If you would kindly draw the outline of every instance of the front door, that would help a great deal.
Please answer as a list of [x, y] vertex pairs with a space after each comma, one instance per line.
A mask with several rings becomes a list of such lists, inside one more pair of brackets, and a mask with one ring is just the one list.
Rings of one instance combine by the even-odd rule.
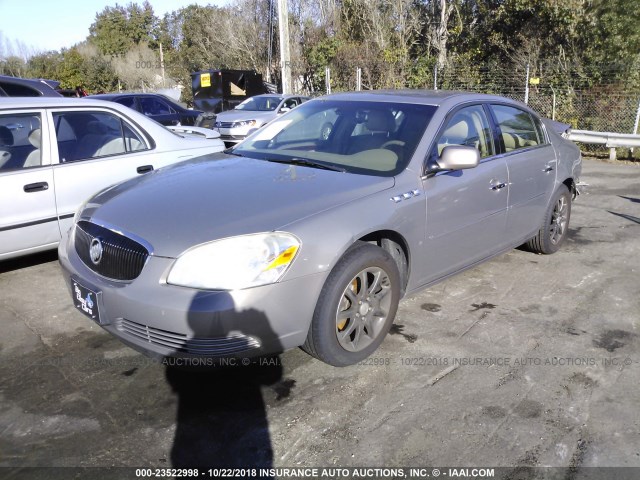
[[496, 157], [492, 131], [483, 105], [472, 105], [458, 110], [449, 117], [432, 150], [431, 161], [436, 161], [447, 145], [464, 145], [476, 147], [480, 151], [481, 161], [477, 167], [463, 170], [438, 172], [435, 176], [423, 178], [423, 186], [426, 196], [426, 228], [425, 253], [426, 283], [458, 271], [498, 252], [508, 243], [505, 238], [509, 183], [507, 166], [504, 158]]

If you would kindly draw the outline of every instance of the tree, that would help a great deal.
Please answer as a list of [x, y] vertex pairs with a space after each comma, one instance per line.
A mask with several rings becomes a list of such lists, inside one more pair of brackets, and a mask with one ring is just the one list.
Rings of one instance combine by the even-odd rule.
[[124, 55], [132, 48], [143, 42], [155, 42], [155, 33], [158, 21], [149, 2], [145, 1], [142, 6], [131, 2], [125, 7], [117, 4], [113, 7], [106, 6], [101, 12], [97, 14], [94, 22], [90, 27], [89, 40], [96, 45], [100, 53], [113, 56]]

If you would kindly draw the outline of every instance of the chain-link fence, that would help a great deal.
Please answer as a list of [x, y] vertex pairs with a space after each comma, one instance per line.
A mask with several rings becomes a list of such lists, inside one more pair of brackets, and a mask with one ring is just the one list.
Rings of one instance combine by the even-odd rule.
[[640, 106], [640, 82], [635, 73], [629, 74], [629, 65], [603, 66], [590, 72], [576, 69], [568, 69], [564, 72], [553, 71], [546, 75], [539, 73], [542, 69], [508, 66], [481, 66], [466, 64], [453, 64], [439, 70], [436, 68], [430, 84], [425, 82], [425, 87], [444, 89], [473, 91], [501, 95], [521, 101], [526, 101], [531, 107], [542, 115], [568, 124], [577, 129], [623, 133], [633, 133]]
[[[500, 95], [527, 103], [541, 115], [570, 125], [575, 129], [621, 133], [638, 133], [638, 118], [640, 114], [640, 65], [616, 64], [584, 67], [555, 64], [538, 65], [534, 67], [529, 65], [503, 64], [482, 65], [471, 63], [453, 62], [442, 68], [435, 68], [417, 80], [413, 78], [411, 83], [413, 87], [432, 89], [460, 90]], [[357, 84], [357, 73], [355, 72], [353, 84]], [[331, 91], [327, 84], [326, 93]], [[330, 68], [326, 74], [329, 79]], [[319, 95], [326, 92], [315, 92]]]

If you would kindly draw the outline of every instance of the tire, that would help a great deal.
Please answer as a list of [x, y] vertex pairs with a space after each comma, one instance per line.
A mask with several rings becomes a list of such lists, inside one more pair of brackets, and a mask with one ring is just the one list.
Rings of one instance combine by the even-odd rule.
[[395, 261], [386, 251], [374, 245], [363, 242], [359, 242], [348, 250], [329, 275], [319, 297], [305, 344], [302, 347], [306, 352], [324, 362], [334, 366], [348, 366], [363, 360], [376, 350], [383, 341], [393, 322], [400, 298], [401, 280]]
[[545, 214], [542, 226], [536, 235], [525, 244], [526, 248], [533, 252], [541, 254], [550, 254], [555, 253], [559, 249], [566, 239], [569, 225], [571, 210], [571, 195], [568, 188], [563, 184], [557, 190]]

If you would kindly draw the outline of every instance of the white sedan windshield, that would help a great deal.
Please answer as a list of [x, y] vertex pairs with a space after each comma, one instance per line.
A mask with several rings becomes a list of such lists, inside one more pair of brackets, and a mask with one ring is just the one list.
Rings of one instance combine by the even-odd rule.
[[282, 101], [284, 99], [282, 97], [274, 96], [262, 96], [258, 97], [252, 97], [244, 101], [239, 105], [235, 108], [236, 110], [257, 111], [274, 111]]

